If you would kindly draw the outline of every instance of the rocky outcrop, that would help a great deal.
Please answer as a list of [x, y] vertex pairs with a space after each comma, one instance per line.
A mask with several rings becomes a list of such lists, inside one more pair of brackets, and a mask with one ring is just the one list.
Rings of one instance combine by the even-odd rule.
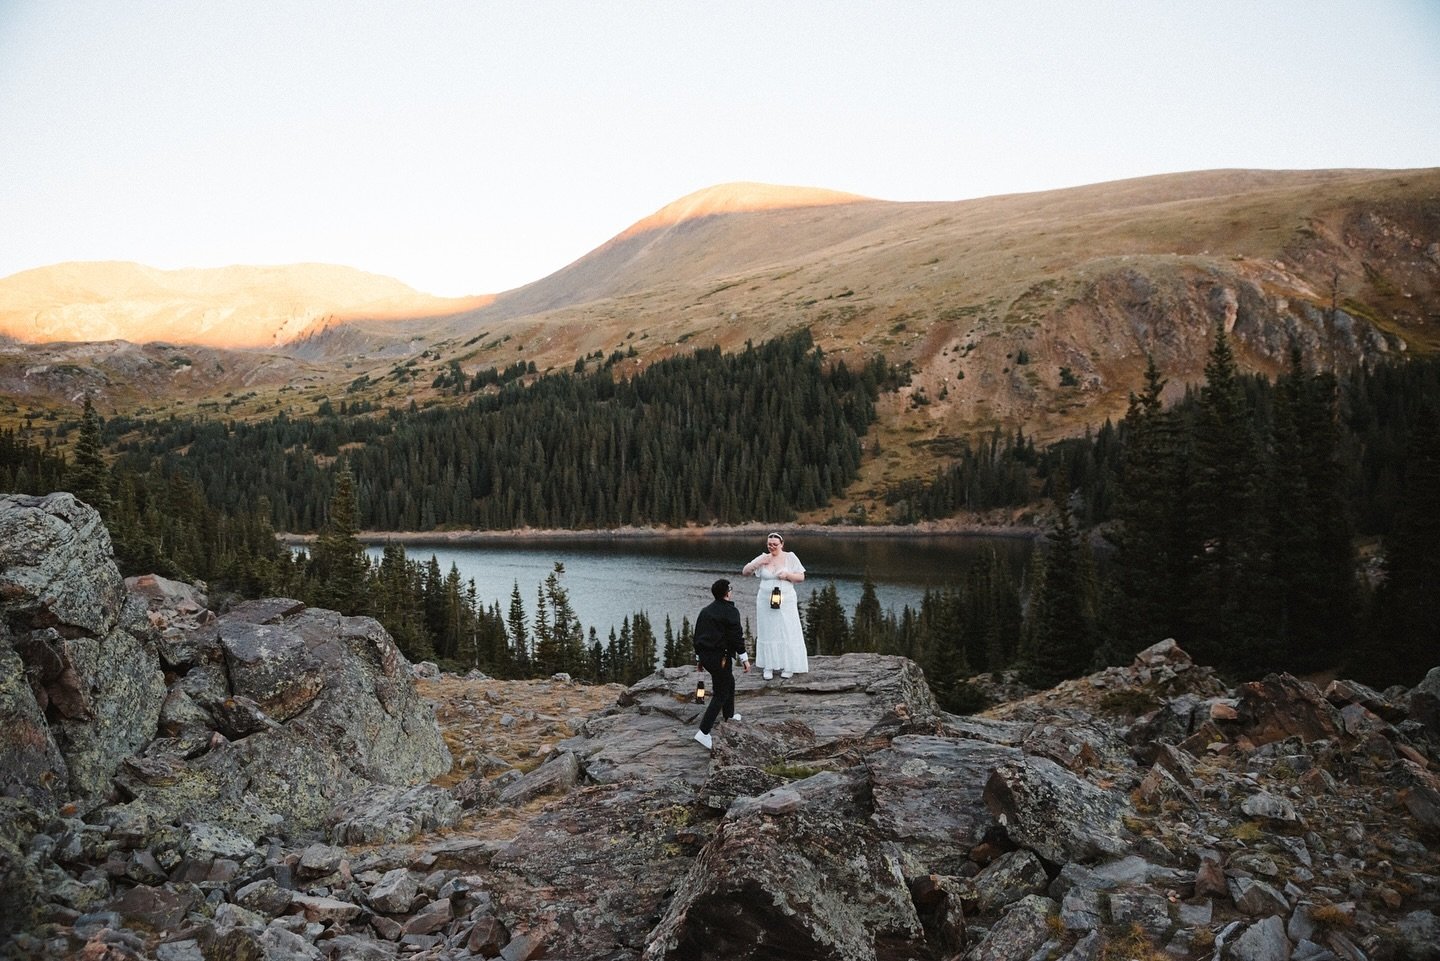
[[[442, 677], [429, 685], [459, 702], [442, 713], [465, 722], [464, 765], [429, 785], [429, 743], [407, 666], [372, 623], [269, 598], [216, 617], [170, 593], [147, 612], [157, 657], [173, 678], [158, 707], [157, 736], [122, 761], [113, 779], [118, 796], [88, 811], [70, 807], [65, 787], [0, 799], [0, 902], [17, 958], [575, 958], [632, 961], [793, 958], [938, 961], [1029, 958], [1375, 959], [1431, 958], [1440, 919], [1438, 738], [1426, 719], [1435, 685], [1380, 692], [1342, 681], [1325, 689], [1279, 674], [1230, 690], [1171, 641], [1146, 650], [1129, 666], [1104, 670], [968, 718], [939, 712], [917, 666], [904, 658], [857, 654], [810, 659], [811, 673], [787, 680], [737, 679], [740, 720], [719, 723], [709, 752], [690, 738], [699, 717], [692, 668], [661, 669], [588, 718], [564, 717], [574, 685], [559, 677], [539, 686], [556, 699], [553, 710], [534, 711], [532, 748], [485, 742], [480, 715], [508, 707], [491, 681]], [[8, 756], [43, 774], [69, 764], [64, 741], [5, 742]], [[49, 724], [28, 681], [5, 689], [4, 710]], [[18, 646], [9, 669], [29, 670]]]
[[[119, 762], [153, 737], [165, 688], [155, 647], [144, 638], [150, 630], [141, 605], [130, 601], [113, 560], [110, 538], [94, 510], [65, 493], [43, 497], [9, 495], [0, 500], [0, 659], [8, 664], [0, 694], [15, 722], [0, 738], [17, 746], [30, 745], [31, 762], [0, 776], [0, 791], [22, 792], [47, 805], [24, 772], [34, 771], [34, 751], [42, 753], [41, 773], [64, 778], [63, 795], [88, 809], [104, 800]], [[30, 688], [30, 699], [17, 689], [16, 666], [21, 668]], [[58, 788], [60, 782], [43, 776], [39, 784]], [[63, 758], [63, 767], [55, 761], [50, 741]]]
[[[451, 762], [428, 703], [419, 698], [403, 657], [379, 624], [276, 599], [245, 604], [219, 617], [205, 608], [203, 591], [155, 577], [122, 582], [97, 513], [68, 494], [0, 497], [0, 793], [16, 803], [0, 817], [0, 886], [7, 890], [0, 930], [21, 922], [45, 899], [62, 917], [96, 907], [114, 894], [109, 878], [200, 885], [205, 893], [265, 859], [255, 843], [263, 837], [299, 839], [343, 824], [345, 837], [392, 839], [453, 824], [460, 806], [438, 787], [439, 796], [406, 796], [405, 789], [448, 771]], [[193, 855], [197, 824], [235, 839], [223, 857]], [[55, 873], [98, 858], [110, 872], [82, 879]], [[127, 895], [126, 908], [172, 902], [174, 891], [164, 887], [155, 896]], [[182, 919], [194, 904], [176, 907]]]

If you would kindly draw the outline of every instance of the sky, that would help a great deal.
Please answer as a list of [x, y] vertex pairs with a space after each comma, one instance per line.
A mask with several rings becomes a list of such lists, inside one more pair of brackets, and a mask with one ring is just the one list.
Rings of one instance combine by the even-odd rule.
[[496, 293], [546, 277], [678, 197], [734, 180], [821, 187], [893, 201], [958, 200], [1174, 172], [1218, 168], [1440, 167], [1440, 0], [1005, 0], [795, 0], [636, 0], [0, 0], [0, 276], [68, 260], [127, 260], [163, 268], [330, 262], [385, 275], [439, 296]]

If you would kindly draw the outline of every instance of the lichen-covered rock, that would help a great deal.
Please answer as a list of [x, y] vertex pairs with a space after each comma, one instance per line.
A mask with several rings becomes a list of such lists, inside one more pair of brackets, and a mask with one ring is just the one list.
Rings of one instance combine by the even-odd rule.
[[78, 633], [101, 638], [115, 628], [125, 596], [124, 583], [114, 562], [111, 541], [98, 513], [66, 492], [40, 496], [0, 495], [0, 614], [16, 631], [52, 627], [67, 635]]
[[282, 722], [293, 717], [310, 704], [325, 684], [320, 665], [300, 636], [280, 625], [259, 625], [233, 619], [222, 619], [218, 629], [219, 642], [224, 652], [232, 692], [250, 698], [270, 717]]
[[460, 802], [444, 789], [433, 785], [422, 785], [407, 789], [389, 785], [380, 785], [358, 793], [341, 803], [329, 814], [330, 836], [336, 843], [349, 845], [406, 840], [422, 833], [432, 833], [456, 824], [462, 812]]
[[984, 796], [989, 809], [1014, 842], [1053, 862], [1084, 861], [1103, 855], [1117, 856], [1128, 851], [1133, 839], [1123, 820], [1135, 814], [1125, 796], [1098, 788], [1046, 758], [1027, 757], [1022, 760], [1005, 762], [995, 769], [985, 787]]
[[1012, 961], [1034, 957], [1054, 937], [1048, 920], [1057, 912], [1057, 906], [1048, 897], [1029, 895], [1014, 904], [997, 924], [991, 928], [973, 956], [976, 961]]
[[1033, 853], [1022, 849], [1006, 853], [980, 871], [975, 877], [960, 884], [959, 893], [970, 914], [993, 914], [1005, 905], [1019, 900], [1027, 895], [1045, 893], [1050, 881], [1043, 865]]
[[984, 787], [994, 769], [1004, 763], [1018, 761], [1022, 756], [1017, 749], [968, 739], [960, 740], [922, 736], [896, 736], [889, 748], [874, 753], [869, 760], [874, 808], [870, 819], [881, 835], [901, 843], [907, 862], [907, 874], [958, 874], [971, 851], [997, 823], [984, 800]]
[[31, 926], [44, 894], [44, 878], [35, 863], [26, 855], [30, 840], [40, 828], [44, 818], [27, 802], [18, 798], [0, 797], [0, 939]]
[[225, 743], [175, 770], [161, 783], [130, 782], [133, 800], [111, 809], [148, 817], [152, 823], [207, 821], [251, 835], [312, 833], [321, 830], [337, 801], [368, 787], [370, 783], [352, 773], [338, 756], [304, 732], [282, 727]]
[[597, 958], [641, 947], [705, 838], [696, 832], [692, 785], [674, 779], [652, 783], [633, 782], [584, 788], [557, 801], [489, 859], [487, 875], [497, 917], [516, 942], [553, 957]]
[[331, 746], [355, 774], [377, 783], [406, 786], [431, 779], [449, 770], [452, 760], [435, 721], [433, 706], [421, 698], [407, 669], [407, 661], [385, 629], [371, 617], [345, 617], [331, 611], [308, 609], [283, 621], [285, 626], [303, 639], [323, 675], [323, 689], [302, 717], [294, 721], [318, 740]]
[[11, 646], [6, 628], [0, 622], [0, 796], [22, 797], [43, 813], [51, 813], [63, 802], [68, 781], [68, 771], [63, 757], [26, 678], [24, 663]]
[[110, 782], [123, 760], [154, 737], [166, 689], [153, 639], [143, 638], [119, 627], [102, 639], [76, 638], [65, 642], [66, 656], [84, 682], [87, 710], [81, 717], [59, 719], [52, 724], [55, 739], [67, 761], [70, 793], [88, 808], [110, 795]]
[[664, 916], [649, 938], [641, 958], [651, 961], [688, 959], [833, 958], [849, 961], [912, 958], [924, 951], [924, 933], [906, 884], [898, 846], [843, 815], [850, 802], [845, 786], [835, 783], [841, 793], [831, 800], [821, 795], [788, 814], [729, 817], [693, 863]]
[[[89, 809], [109, 795], [109, 782], [122, 760], [153, 737], [164, 689], [153, 634], [142, 603], [130, 602], [113, 559], [110, 539], [96, 512], [67, 493], [35, 497], [11, 494], [0, 498], [0, 617], [8, 633], [8, 648], [18, 655], [37, 707], [51, 717], [48, 734], [64, 759], [65, 792]], [[5, 659], [5, 699], [16, 711], [23, 711], [24, 696], [13, 688], [16, 660]]]

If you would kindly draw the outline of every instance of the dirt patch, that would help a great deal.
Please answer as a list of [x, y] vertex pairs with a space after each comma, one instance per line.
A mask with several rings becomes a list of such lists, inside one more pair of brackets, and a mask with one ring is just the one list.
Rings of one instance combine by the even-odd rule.
[[437, 721], [454, 760], [451, 770], [433, 782], [441, 786], [450, 787], [493, 759], [522, 770], [533, 769], [555, 750], [555, 744], [575, 735], [586, 719], [613, 705], [624, 688], [619, 684], [591, 685], [555, 680], [474, 680], [448, 675], [434, 681], [417, 680], [419, 694], [435, 703]]

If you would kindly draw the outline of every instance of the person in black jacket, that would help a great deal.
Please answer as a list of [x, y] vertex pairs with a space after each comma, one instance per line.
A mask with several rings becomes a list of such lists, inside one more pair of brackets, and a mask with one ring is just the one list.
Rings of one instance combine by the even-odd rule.
[[693, 738], [707, 749], [712, 747], [711, 730], [722, 709], [730, 720], [738, 721], [742, 717], [734, 711], [735, 683], [732, 672], [732, 661], [738, 658], [744, 672], [749, 672], [750, 666], [745, 649], [741, 619], [736, 607], [730, 599], [731, 587], [727, 579], [721, 578], [713, 583], [711, 589], [714, 601], [701, 610], [697, 618], [693, 635], [693, 642], [699, 662], [711, 675], [714, 695]]

